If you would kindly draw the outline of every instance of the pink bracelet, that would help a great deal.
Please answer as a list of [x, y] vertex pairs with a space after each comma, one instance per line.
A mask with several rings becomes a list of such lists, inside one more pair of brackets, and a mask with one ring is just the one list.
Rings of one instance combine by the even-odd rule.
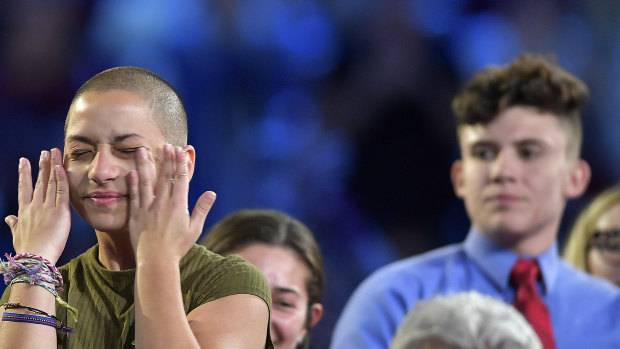
[[[59, 284], [61, 289], [63, 284], [63, 279], [62, 275], [54, 265], [42, 256], [37, 255], [29, 253], [21, 253], [12, 257], [16, 260], [25, 259], [29, 259], [36, 260], [43, 263], [49, 270], [54, 278], [58, 280], [58, 284]], [[6, 254], [5, 254], [7, 258], [11, 256]]]

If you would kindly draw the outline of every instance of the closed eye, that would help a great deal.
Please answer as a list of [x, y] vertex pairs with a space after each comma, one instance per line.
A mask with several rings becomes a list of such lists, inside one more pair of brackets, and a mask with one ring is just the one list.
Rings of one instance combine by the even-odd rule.
[[76, 150], [71, 152], [70, 151], [69, 158], [73, 160], [77, 160], [85, 158], [87, 155], [91, 154], [91, 151], [87, 150]]
[[137, 149], [142, 148], [140, 147], [136, 147], [132, 148], [127, 148], [119, 149], [118, 151], [124, 154], [131, 154], [137, 151]]

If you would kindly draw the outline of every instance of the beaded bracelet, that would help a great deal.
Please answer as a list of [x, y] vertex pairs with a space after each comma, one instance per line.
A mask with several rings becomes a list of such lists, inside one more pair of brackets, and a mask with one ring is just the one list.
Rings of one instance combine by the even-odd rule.
[[[51, 315], [46, 312], [36, 308], [21, 305], [20, 303], [16, 303], [8, 302], [0, 305], [0, 307], [5, 307], [5, 309], [25, 309], [33, 313], [43, 315], [46, 317], [38, 317], [34, 323], [39, 323], [51, 326], [61, 333], [66, 334], [75, 334], [75, 329], [65, 326], [60, 319], [53, 315]], [[4, 314], [2, 321], [25, 322], [31, 322], [27, 316], [27, 314], [3, 313], [5, 314], [9, 314], [5, 320]], [[35, 315], [31, 315], [32, 318]]]
[[61, 333], [66, 334], [74, 334], [74, 329], [63, 326], [59, 320], [49, 317], [40, 316], [27, 314], [16, 313], [12, 313], [4, 312], [2, 317], [2, 321], [31, 323], [46, 325], [54, 328]]

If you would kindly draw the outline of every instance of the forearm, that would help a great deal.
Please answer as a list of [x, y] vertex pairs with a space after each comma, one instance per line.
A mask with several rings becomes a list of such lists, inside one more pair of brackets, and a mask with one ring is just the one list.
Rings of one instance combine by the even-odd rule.
[[[56, 330], [49, 326], [30, 323], [1, 321], [0, 324], [0, 349], [11, 348], [57, 348]], [[40, 286], [23, 283], [16, 283], [11, 286], [10, 296], [8, 301], [12, 303], [17, 303], [41, 310], [51, 315], [55, 315], [55, 297], [48, 291]], [[22, 309], [11, 309], [7, 311], [5, 308], [1, 308], [0, 313], [8, 312], [28, 314], [29, 312]]]
[[151, 261], [145, 262], [138, 262], [136, 267], [135, 294], [135, 315], [136, 337], [136, 348], [199, 348], [199, 345], [189, 325], [184, 309], [180, 285], [180, 274], [178, 264], [167, 261], [162, 258], [156, 258]]

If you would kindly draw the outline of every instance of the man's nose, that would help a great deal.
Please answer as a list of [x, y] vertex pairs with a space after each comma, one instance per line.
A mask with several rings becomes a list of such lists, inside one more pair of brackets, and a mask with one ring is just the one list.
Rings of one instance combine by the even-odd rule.
[[509, 150], [501, 150], [493, 161], [491, 165], [491, 169], [490, 173], [492, 180], [499, 181], [514, 180], [518, 170], [518, 164], [519, 160], [517, 154]]

